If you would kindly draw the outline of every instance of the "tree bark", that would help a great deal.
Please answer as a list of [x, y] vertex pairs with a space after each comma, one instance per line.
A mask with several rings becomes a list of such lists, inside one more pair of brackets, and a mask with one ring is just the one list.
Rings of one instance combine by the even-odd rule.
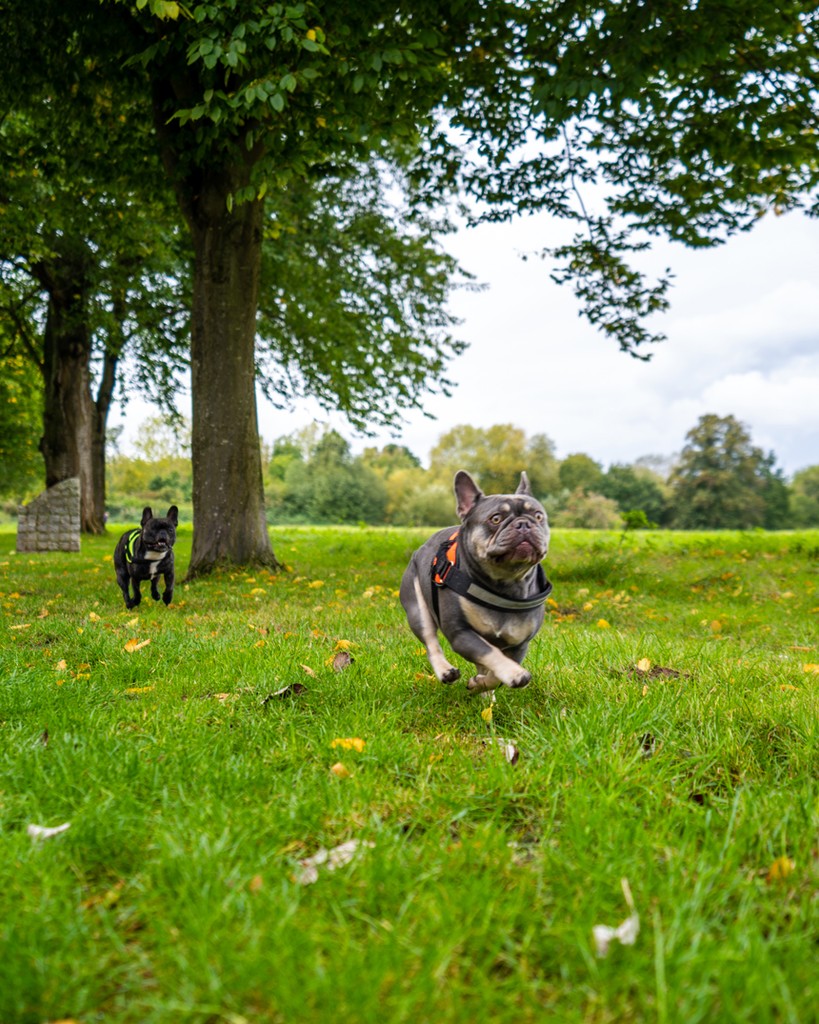
[[90, 367], [91, 339], [86, 316], [86, 291], [83, 272], [70, 262], [64, 269], [40, 266], [38, 275], [49, 296], [44, 342], [42, 369], [44, 381], [43, 435], [39, 444], [45, 463], [47, 487], [76, 476], [80, 479], [81, 507], [81, 531], [98, 535], [104, 532], [104, 510], [98, 508], [94, 499], [94, 425], [96, 410], [91, 395]]
[[204, 172], [185, 212], [191, 228], [195, 254], [194, 269], [191, 348], [192, 397], [192, 450], [194, 533], [188, 579], [208, 573], [220, 564], [261, 564], [277, 568], [266, 525], [255, 385], [255, 345], [263, 214], [262, 201], [243, 202], [228, 210], [228, 199], [246, 180], [242, 168]]

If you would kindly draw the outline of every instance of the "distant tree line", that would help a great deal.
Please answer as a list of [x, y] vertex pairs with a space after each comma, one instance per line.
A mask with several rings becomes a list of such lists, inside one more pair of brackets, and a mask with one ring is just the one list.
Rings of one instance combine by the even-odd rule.
[[[269, 523], [351, 523], [437, 526], [453, 522], [452, 478], [459, 467], [472, 471], [486, 492], [514, 490], [521, 468], [526, 470], [535, 493], [544, 503], [554, 526], [599, 529], [623, 528], [730, 529], [819, 527], [819, 465], [804, 468], [787, 481], [774, 456], [754, 446], [746, 427], [732, 416], [703, 415], [686, 436], [684, 447], [676, 457], [646, 456], [630, 464], [612, 464], [606, 469], [587, 453], [573, 453], [559, 460], [553, 442], [544, 434], [529, 435], [508, 423], [485, 428], [461, 425], [442, 435], [430, 454], [428, 469], [409, 448], [395, 443], [353, 454], [350, 443], [337, 432], [315, 424], [278, 438], [262, 452]], [[190, 429], [166, 426], [159, 417], [145, 424], [133, 455], [116, 454], [108, 463], [109, 514], [113, 520], [137, 519], [143, 504], [179, 504], [184, 517], [191, 518]]]

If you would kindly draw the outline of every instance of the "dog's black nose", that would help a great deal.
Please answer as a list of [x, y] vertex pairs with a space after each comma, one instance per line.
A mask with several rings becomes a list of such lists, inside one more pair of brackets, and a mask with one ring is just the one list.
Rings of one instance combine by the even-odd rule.
[[519, 518], [514, 525], [517, 530], [524, 531], [529, 531], [531, 528], [531, 524], [529, 520], [525, 518]]

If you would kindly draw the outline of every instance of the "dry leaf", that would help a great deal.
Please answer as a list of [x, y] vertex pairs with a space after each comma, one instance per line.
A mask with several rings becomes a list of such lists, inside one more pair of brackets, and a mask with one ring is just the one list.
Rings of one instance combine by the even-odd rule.
[[332, 749], [339, 748], [349, 750], [355, 750], [358, 752], [362, 752], [365, 746], [365, 741], [357, 737], [352, 738], [338, 738], [333, 740], [330, 745]]
[[342, 762], [338, 762], [331, 766], [330, 771], [339, 778], [349, 778], [351, 774], [350, 772]]
[[491, 723], [493, 716], [493, 709], [491, 705], [482, 710], [480, 713], [481, 717], [486, 723]]
[[269, 694], [261, 701], [262, 706], [266, 705], [271, 700], [279, 698], [279, 699], [293, 695], [299, 695], [307, 691], [307, 687], [300, 683], [296, 682], [285, 686], [280, 689]]
[[30, 837], [35, 840], [43, 840], [51, 838], [66, 831], [70, 828], [70, 822], [66, 822], [61, 825], [53, 827], [46, 827], [30, 823], [27, 827], [27, 832]]
[[300, 664], [301, 669], [312, 677], [316, 678], [316, 674], [314, 670], [308, 666], [304, 664]]
[[781, 856], [772, 863], [766, 877], [767, 882], [784, 880], [795, 870], [795, 862], [790, 858], [786, 856]]
[[124, 650], [129, 653], [132, 653], [142, 648], [151, 643], [150, 638], [140, 642], [135, 638], [130, 639], [124, 646]]
[[67, 669], [67, 662], [63, 659], [62, 659], [56, 664], [55, 669], [58, 671], [63, 671]]
[[96, 613], [92, 611], [91, 611], [88, 616], [89, 620], [95, 622], [100, 621], [100, 616]]
[[631, 913], [620, 925], [615, 928], [605, 925], [597, 925], [593, 927], [593, 937], [597, 954], [600, 958], [606, 956], [611, 943], [614, 939], [623, 945], [634, 945], [639, 932], [639, 917], [636, 912], [629, 884], [626, 878], [621, 878], [621, 885], [627, 905]]
[[805, 663], [802, 667], [804, 672], [808, 673], [819, 674], [819, 664]]
[[605, 629], [611, 628], [610, 623], [606, 620], [601, 618], [597, 622], [598, 628]]
[[250, 892], [255, 893], [259, 892], [263, 888], [264, 884], [263, 876], [257, 873], [248, 884], [248, 888]]
[[351, 862], [359, 850], [363, 848], [373, 848], [375, 844], [354, 839], [339, 845], [330, 850], [322, 847], [311, 857], [299, 861], [300, 870], [293, 878], [299, 884], [304, 885], [313, 884], [318, 878], [318, 870], [321, 866], [327, 871], [333, 871]]
[[123, 692], [127, 694], [136, 694], [153, 691], [156, 687], [153, 685], [147, 685], [149, 686], [134, 687], [126, 688]]
[[12, 625], [8, 628], [11, 630], [21, 630], [30, 628], [30, 623]]
[[346, 650], [340, 650], [332, 657], [332, 667], [338, 673], [353, 663], [353, 658]]
[[647, 658], [642, 658], [637, 662], [636, 667], [638, 672], [644, 673], [648, 672], [651, 668], [651, 661]]
[[510, 764], [515, 765], [519, 759], [519, 751], [517, 747], [509, 741], [498, 736], [495, 740], [496, 745], [502, 750], [505, 758]]

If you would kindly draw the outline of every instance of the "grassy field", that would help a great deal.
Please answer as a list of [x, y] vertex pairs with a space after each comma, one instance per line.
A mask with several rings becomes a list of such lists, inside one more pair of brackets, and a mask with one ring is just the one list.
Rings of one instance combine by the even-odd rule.
[[[819, 534], [609, 534], [556, 530], [548, 565], [555, 600], [526, 661], [535, 678], [527, 690], [498, 692], [496, 702], [436, 683], [396, 600], [400, 574], [424, 531], [282, 528], [270, 531], [287, 574], [237, 572], [178, 587], [174, 602], [126, 611], [111, 566], [115, 536], [84, 541], [81, 554], [17, 555], [10, 529], [0, 537], [0, 1023], [59, 1021], [205, 1024], [411, 1022], [814, 1022], [819, 1002]], [[627, 880], [640, 928], [633, 945], [614, 941], [601, 957], [592, 929], [631, 918], [621, 880]], [[177, 547], [178, 576], [184, 576], [192, 538], [183, 527]], [[52, 837], [32, 838], [29, 825], [71, 827]]]

